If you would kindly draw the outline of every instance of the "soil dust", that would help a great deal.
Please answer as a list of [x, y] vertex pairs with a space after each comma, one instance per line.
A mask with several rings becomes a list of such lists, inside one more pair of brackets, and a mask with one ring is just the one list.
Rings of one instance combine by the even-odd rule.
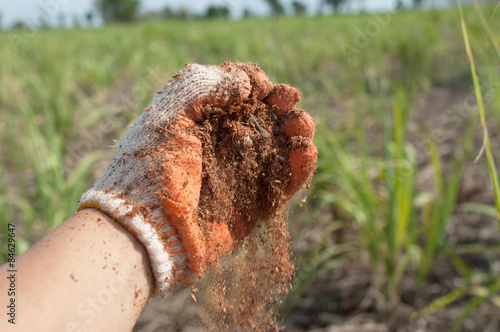
[[[294, 270], [290, 239], [287, 226], [283, 198], [289, 175], [288, 155], [295, 142], [283, 134], [283, 123], [287, 116], [277, 116], [273, 108], [257, 98], [257, 92], [253, 91], [249, 98], [225, 107], [205, 106], [203, 111], [204, 117], [201, 123], [191, 132], [201, 140], [203, 148], [203, 177], [198, 213], [199, 226], [203, 227], [207, 222], [228, 223], [229, 228], [236, 239], [242, 242], [229, 256], [224, 258], [213, 268], [209, 270], [203, 288], [205, 295], [205, 305], [212, 318], [204, 323], [206, 327], [215, 330], [260, 330], [277, 329], [276, 316], [277, 305], [290, 288], [290, 283]], [[243, 240], [241, 235], [250, 231], [250, 235]]]

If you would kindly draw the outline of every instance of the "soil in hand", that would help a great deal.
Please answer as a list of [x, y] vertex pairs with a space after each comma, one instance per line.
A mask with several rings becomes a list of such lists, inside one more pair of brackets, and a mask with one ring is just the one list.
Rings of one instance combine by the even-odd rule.
[[209, 223], [227, 223], [235, 241], [240, 242], [236, 249], [208, 272], [209, 277], [204, 287], [206, 296], [204, 300], [211, 318], [206, 327], [217, 330], [253, 329], [254, 330], [276, 328], [275, 310], [280, 300], [289, 289], [294, 269], [291, 253], [290, 240], [284, 212], [286, 186], [290, 176], [289, 153], [302, 142], [298, 137], [286, 137], [283, 130], [285, 120], [304, 111], [294, 110], [286, 115], [278, 116], [274, 108], [259, 99], [259, 92], [253, 91], [249, 98], [226, 107], [205, 106], [203, 111], [204, 117], [201, 123], [192, 130], [192, 134], [199, 138], [203, 147], [203, 176], [201, 193], [197, 216], [201, 230]]

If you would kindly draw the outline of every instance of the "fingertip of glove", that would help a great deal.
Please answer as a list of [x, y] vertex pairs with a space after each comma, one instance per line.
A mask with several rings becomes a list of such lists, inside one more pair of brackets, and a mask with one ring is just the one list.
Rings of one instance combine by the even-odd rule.
[[313, 120], [310, 115], [300, 109], [300, 115], [298, 116], [292, 117], [286, 120], [284, 124], [284, 132], [287, 137], [300, 136], [308, 138], [313, 139], [315, 132], [315, 125]]
[[248, 98], [250, 95], [252, 87], [250, 78], [246, 72], [234, 64], [232, 63], [224, 63], [221, 68], [225, 70], [229, 73], [233, 75], [234, 77], [238, 78], [239, 84], [239, 89], [241, 94], [241, 98], [244, 99]]
[[270, 105], [275, 107], [276, 113], [278, 115], [283, 115], [294, 108], [297, 103], [300, 99], [299, 90], [287, 84], [275, 84], [272, 89], [268, 96], [265, 98], [264, 102]]
[[305, 143], [290, 152], [289, 157], [290, 177], [286, 191], [288, 196], [291, 197], [296, 192], [301, 189], [304, 184], [308, 187], [308, 183], [316, 168], [318, 151], [313, 143], [309, 139], [305, 139]]
[[271, 91], [273, 86], [268, 77], [263, 70], [259, 68], [257, 63], [253, 63], [249, 62], [247, 63], [237, 62], [233, 64], [233, 65], [244, 71], [249, 77], [254, 94], [258, 100], [263, 100]]

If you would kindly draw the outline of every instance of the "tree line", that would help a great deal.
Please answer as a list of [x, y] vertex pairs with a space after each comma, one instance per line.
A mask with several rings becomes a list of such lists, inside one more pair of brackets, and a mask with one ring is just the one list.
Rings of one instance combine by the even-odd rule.
[[[231, 17], [231, 7], [224, 5], [209, 5], [204, 12], [200, 14], [194, 14], [186, 7], [180, 7], [176, 9], [167, 6], [160, 10], [152, 12], [141, 12], [140, 8], [141, 4], [141, 0], [94, 0], [95, 9], [86, 13], [82, 16], [73, 15], [73, 17], [68, 19], [63, 13], [59, 13], [54, 20], [49, 20], [48, 14], [44, 22], [39, 22], [37, 28], [49, 28], [55, 25], [61, 27], [71, 26], [78, 27], [83, 25], [88, 26], [94, 26], [99, 20], [99, 16], [105, 23], [118, 22], [128, 22], [140, 20], [158, 19], [161, 20], [182, 20], [202, 18], [211, 19], [227, 19]], [[305, 15], [311, 12], [311, 8], [308, 8], [304, 0], [295, 0], [290, 4], [289, 8], [285, 8], [281, 0], [260, 0], [267, 4], [269, 16], [278, 17], [289, 14], [296, 15]], [[340, 13], [351, 3], [370, 0], [321, 0], [319, 8], [316, 9], [319, 14], [328, 11], [335, 13]], [[425, 0], [412, 0], [412, 8], [420, 8]], [[243, 10], [243, 18], [255, 16], [251, 9], [247, 8]], [[11, 26], [15, 29], [27, 27], [24, 22], [20, 21]], [[399, 0], [396, 9], [403, 10], [405, 7], [402, 0]], [[0, 13], [0, 28], [2, 17]]]
[[[140, 0], [95, 0], [95, 4], [105, 22], [119, 22], [132, 21], [140, 18], [139, 10], [140, 4]], [[147, 16], [154, 16], [165, 19], [183, 19], [196, 18], [225, 19], [229, 18], [231, 14], [230, 7], [222, 5], [210, 5], [202, 15], [194, 15], [185, 7], [176, 10], [166, 7], [159, 13], [151, 13], [145, 15]], [[335, 13], [339, 13], [346, 4], [353, 1], [345, 0], [321, 0], [320, 11], [326, 9], [330, 9]], [[269, 6], [269, 14], [274, 17], [278, 17], [286, 14], [285, 7], [280, 0], [262, 0]], [[299, 0], [294, 0], [291, 4], [291, 11], [293, 15], [307, 15], [308, 9], [305, 3]], [[412, 0], [413, 7], [421, 7], [423, 0]], [[248, 8], [244, 10], [243, 17], [248, 17], [253, 16], [252, 11]], [[404, 9], [402, 1], [398, 1], [398, 9]]]

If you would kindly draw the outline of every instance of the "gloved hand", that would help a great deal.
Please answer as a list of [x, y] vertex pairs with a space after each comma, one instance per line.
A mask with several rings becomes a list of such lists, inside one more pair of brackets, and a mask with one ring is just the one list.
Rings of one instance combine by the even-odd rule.
[[283, 196], [275, 208], [279, 208], [310, 179], [315, 168], [317, 152], [312, 142], [314, 127], [312, 119], [302, 110], [295, 116], [287, 116], [299, 99], [297, 90], [286, 85], [272, 85], [263, 72], [254, 65], [239, 63], [226, 63], [218, 66], [188, 65], [177, 73], [172, 79], [153, 99], [118, 146], [116, 154], [105, 173], [90, 190], [82, 195], [78, 209], [95, 208], [107, 214], [135, 235], [147, 250], [154, 273], [157, 290], [162, 296], [178, 281], [190, 286], [199, 281], [204, 271], [220, 257], [233, 249], [252, 229], [236, 216], [230, 228], [227, 223], [206, 223], [198, 218], [197, 211], [202, 183], [202, 143], [189, 129], [196, 127], [203, 118], [203, 109], [208, 104], [217, 107], [226, 107], [251, 97], [263, 100], [272, 107], [278, 116], [285, 117], [283, 132], [286, 137], [300, 136], [306, 143], [289, 152], [289, 176]]

